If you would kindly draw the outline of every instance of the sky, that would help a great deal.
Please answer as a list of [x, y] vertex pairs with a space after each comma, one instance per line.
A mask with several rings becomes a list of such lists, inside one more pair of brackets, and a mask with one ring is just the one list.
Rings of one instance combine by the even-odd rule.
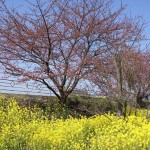
[[[116, 8], [120, 7], [121, 3], [121, 1], [123, 5], [127, 4], [127, 9], [125, 11], [127, 14], [133, 16], [131, 17], [138, 16], [142, 16], [146, 24], [146, 27], [145, 32], [146, 36], [150, 39], [150, 0], [113, 0], [114, 2], [114, 7], [116, 7]], [[6, 0], [9, 5], [11, 5], [13, 3], [15, 5], [23, 5], [25, 4], [25, 0]], [[31, 0], [33, 1], [35, 0]]]
[[121, 6], [121, 1], [122, 1], [123, 6], [125, 4], [127, 4], [127, 10], [126, 8], [125, 12], [133, 17], [136, 16], [142, 16], [145, 23], [146, 23], [146, 27], [145, 32], [146, 36], [150, 39], [150, 0], [119, 0], [114, 0], [115, 3], [114, 4], [118, 7], [120, 4]]

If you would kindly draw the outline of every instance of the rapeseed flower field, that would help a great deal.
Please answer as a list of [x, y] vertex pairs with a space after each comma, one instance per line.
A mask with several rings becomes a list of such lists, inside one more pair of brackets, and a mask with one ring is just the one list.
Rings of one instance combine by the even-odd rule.
[[66, 119], [58, 119], [54, 117], [50, 120], [45, 117], [40, 109], [36, 108], [34, 109], [20, 108], [14, 98], [8, 100], [4, 102], [4, 98], [2, 95], [0, 98], [0, 150], [146, 150], [150, 149], [150, 122], [146, 116], [148, 116], [147, 112], [141, 110], [138, 112], [138, 116], [133, 115], [129, 116], [125, 119], [111, 114], [107, 114], [96, 116], [90, 118], [82, 117], [80, 119], [69, 117]]

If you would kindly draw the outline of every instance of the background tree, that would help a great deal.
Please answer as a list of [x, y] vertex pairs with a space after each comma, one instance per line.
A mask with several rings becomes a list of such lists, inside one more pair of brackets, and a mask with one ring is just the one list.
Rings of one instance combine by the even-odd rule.
[[[141, 18], [129, 18], [125, 16], [121, 22], [118, 22], [118, 26], [120, 29], [106, 36], [107, 45], [107, 49], [106, 53], [97, 59], [97, 62], [95, 66], [95, 70], [94, 75], [92, 73], [91, 77], [92, 81], [97, 85], [101, 92], [102, 93], [107, 96], [111, 99], [117, 101], [118, 105], [118, 108], [122, 114], [126, 115], [127, 102], [130, 101], [134, 101], [133, 95], [131, 90], [128, 85], [129, 80], [127, 78], [127, 74], [131, 71], [134, 75], [134, 70], [137, 70], [137, 69], [131, 69], [137, 66], [139, 64], [135, 63], [135, 62], [134, 58], [137, 54], [139, 43], [143, 38], [144, 40], [143, 32], [144, 28], [144, 24]], [[142, 70], [138, 69], [137, 73], [138, 74], [135, 75], [140, 76]], [[143, 62], [139, 60], [140, 62], [136, 61], [142, 65], [144, 65], [147, 63], [144, 61]], [[143, 54], [139, 52], [140, 56], [139, 58], [143, 60]], [[145, 72], [143, 72], [143, 76], [147, 76], [147, 70], [145, 75]], [[134, 80], [137, 80], [133, 75]], [[146, 80], [143, 77], [142, 80]], [[134, 64], [134, 66], [131, 65]]]
[[26, 8], [22, 7], [12, 8], [8, 7], [5, 2], [1, 0], [0, 3], [1, 6], [0, 11], [0, 62], [4, 68], [4, 73], [19, 77], [19, 81], [24, 81], [34, 80], [45, 84], [58, 98], [61, 104], [65, 106], [68, 97], [82, 78], [86, 78], [87, 74], [93, 70], [95, 58], [106, 48], [108, 44], [107, 37], [118, 31], [122, 28], [117, 24], [119, 17], [124, 9], [123, 7], [115, 11], [111, 8], [113, 4], [111, 0], [55, 0], [41, 1], [43, 0], [28, 1]]
[[126, 55], [122, 54], [124, 55], [123, 59], [124, 65], [124, 72], [125, 76], [124, 77], [126, 84], [127, 82], [126, 87], [128, 90], [130, 94], [134, 98], [135, 102], [135, 107], [143, 107], [142, 104], [144, 98], [150, 95], [150, 54], [148, 51], [144, 52], [137, 51], [137, 52], [129, 50], [127, 54], [126, 52]]

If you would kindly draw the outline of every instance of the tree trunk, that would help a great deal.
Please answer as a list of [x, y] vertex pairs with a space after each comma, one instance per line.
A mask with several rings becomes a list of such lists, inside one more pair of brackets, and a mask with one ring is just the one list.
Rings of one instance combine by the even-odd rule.
[[123, 115], [124, 119], [126, 118], [127, 114], [127, 101], [125, 99], [124, 103], [123, 107], [124, 107], [123, 111]]
[[66, 107], [67, 103], [67, 97], [65, 96], [61, 96], [59, 100], [59, 101], [61, 105], [61, 106]]
[[57, 99], [59, 99], [59, 103], [60, 103], [62, 107], [66, 107], [67, 106], [67, 102], [68, 94], [67, 95], [65, 91], [60, 91], [60, 97]]
[[137, 94], [136, 97], [136, 102], [137, 104], [141, 109], [142, 105], [142, 100], [144, 97], [144, 93], [141, 92], [141, 89], [139, 89]]
[[117, 84], [118, 91], [118, 95], [119, 99], [122, 97], [123, 93], [123, 77], [122, 64], [121, 59], [119, 55], [116, 55], [114, 60], [116, 72]]
[[116, 72], [117, 86], [117, 92], [118, 96], [117, 94], [116, 97], [118, 101], [118, 109], [120, 112], [122, 116], [123, 114], [124, 118], [126, 115], [124, 111], [126, 111], [124, 99], [123, 101], [123, 74], [122, 61], [119, 55], [117, 53], [114, 57], [114, 61]]

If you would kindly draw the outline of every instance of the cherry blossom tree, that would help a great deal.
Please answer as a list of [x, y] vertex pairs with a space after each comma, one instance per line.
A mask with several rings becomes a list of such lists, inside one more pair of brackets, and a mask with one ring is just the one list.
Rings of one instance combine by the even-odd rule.
[[34, 80], [47, 86], [57, 97], [62, 105], [65, 105], [67, 101], [67, 97], [70, 95], [81, 79], [87, 78], [87, 74], [93, 71], [95, 67], [94, 63], [97, 59], [104, 51], [109, 50], [108, 45], [109, 45], [108, 36], [110, 38], [113, 34], [121, 31], [122, 34], [130, 34], [130, 32], [122, 33], [122, 29], [123, 27], [118, 24], [125, 24], [121, 21], [118, 23], [122, 13], [125, 8], [123, 6], [117, 10], [112, 9], [112, 0], [49, 0], [45, 1], [39, 0], [32, 1], [28, 0], [26, 5], [14, 8], [8, 6], [4, 0], [0, 0], [0, 5], [0, 62], [2, 65], [5, 73], [18, 77], [20, 81], [25, 82], [25, 81]]
[[114, 61], [114, 57], [110, 56], [105, 58], [101, 58], [99, 61], [99, 65], [95, 68], [97, 70], [91, 74], [91, 81], [96, 85], [97, 85], [100, 91], [101, 95], [102, 95], [106, 96], [112, 100], [116, 101], [118, 104], [118, 108], [122, 114], [126, 117], [127, 105], [128, 104], [133, 107], [137, 108], [143, 107], [143, 98], [144, 98], [150, 95], [150, 56], [149, 52], [134, 51], [130, 49], [120, 52], [120, 56], [115, 58], [120, 60], [120, 67], [119, 65], [120, 70], [115, 69], [118, 67]]
[[[130, 101], [134, 101], [135, 94], [131, 93], [133, 92], [133, 87], [131, 90], [130, 85], [130, 79], [128, 78], [132, 78], [134, 81], [138, 81], [133, 85], [131, 86], [137, 87], [138, 82], [142, 82], [144, 86], [144, 84], [148, 81], [147, 75], [148, 77], [148, 67], [144, 66], [149, 64], [148, 63], [147, 59], [142, 52], [139, 52], [139, 43], [143, 40], [144, 40], [143, 32], [144, 28], [144, 23], [142, 20], [142, 18], [138, 17], [132, 18], [124, 17], [122, 21], [117, 23], [120, 30], [117, 30], [106, 36], [107, 46], [107, 52], [100, 56], [102, 57], [97, 58], [97, 62], [95, 65], [95, 70], [96, 71], [91, 74], [91, 81], [98, 86], [100, 92], [106, 96], [107, 96], [116, 101], [117, 101], [118, 105], [118, 109], [120, 109], [121, 113], [122, 114], [126, 115], [127, 102]], [[143, 69], [139, 69], [136, 65], [139, 65], [140, 63]], [[141, 75], [142, 73], [142, 78], [138, 79]], [[138, 60], [135, 59], [138, 58]], [[139, 88], [142, 86], [138, 87]]]
[[142, 99], [149, 95], [150, 95], [150, 55], [149, 51], [144, 52], [136, 51], [138, 52], [128, 51], [129, 52], [125, 54], [123, 58], [124, 66], [124, 70], [123, 68], [124, 73], [124, 77], [126, 84], [127, 82], [126, 86], [131, 95], [135, 98], [135, 103], [136, 107], [141, 107], [142, 105]]

